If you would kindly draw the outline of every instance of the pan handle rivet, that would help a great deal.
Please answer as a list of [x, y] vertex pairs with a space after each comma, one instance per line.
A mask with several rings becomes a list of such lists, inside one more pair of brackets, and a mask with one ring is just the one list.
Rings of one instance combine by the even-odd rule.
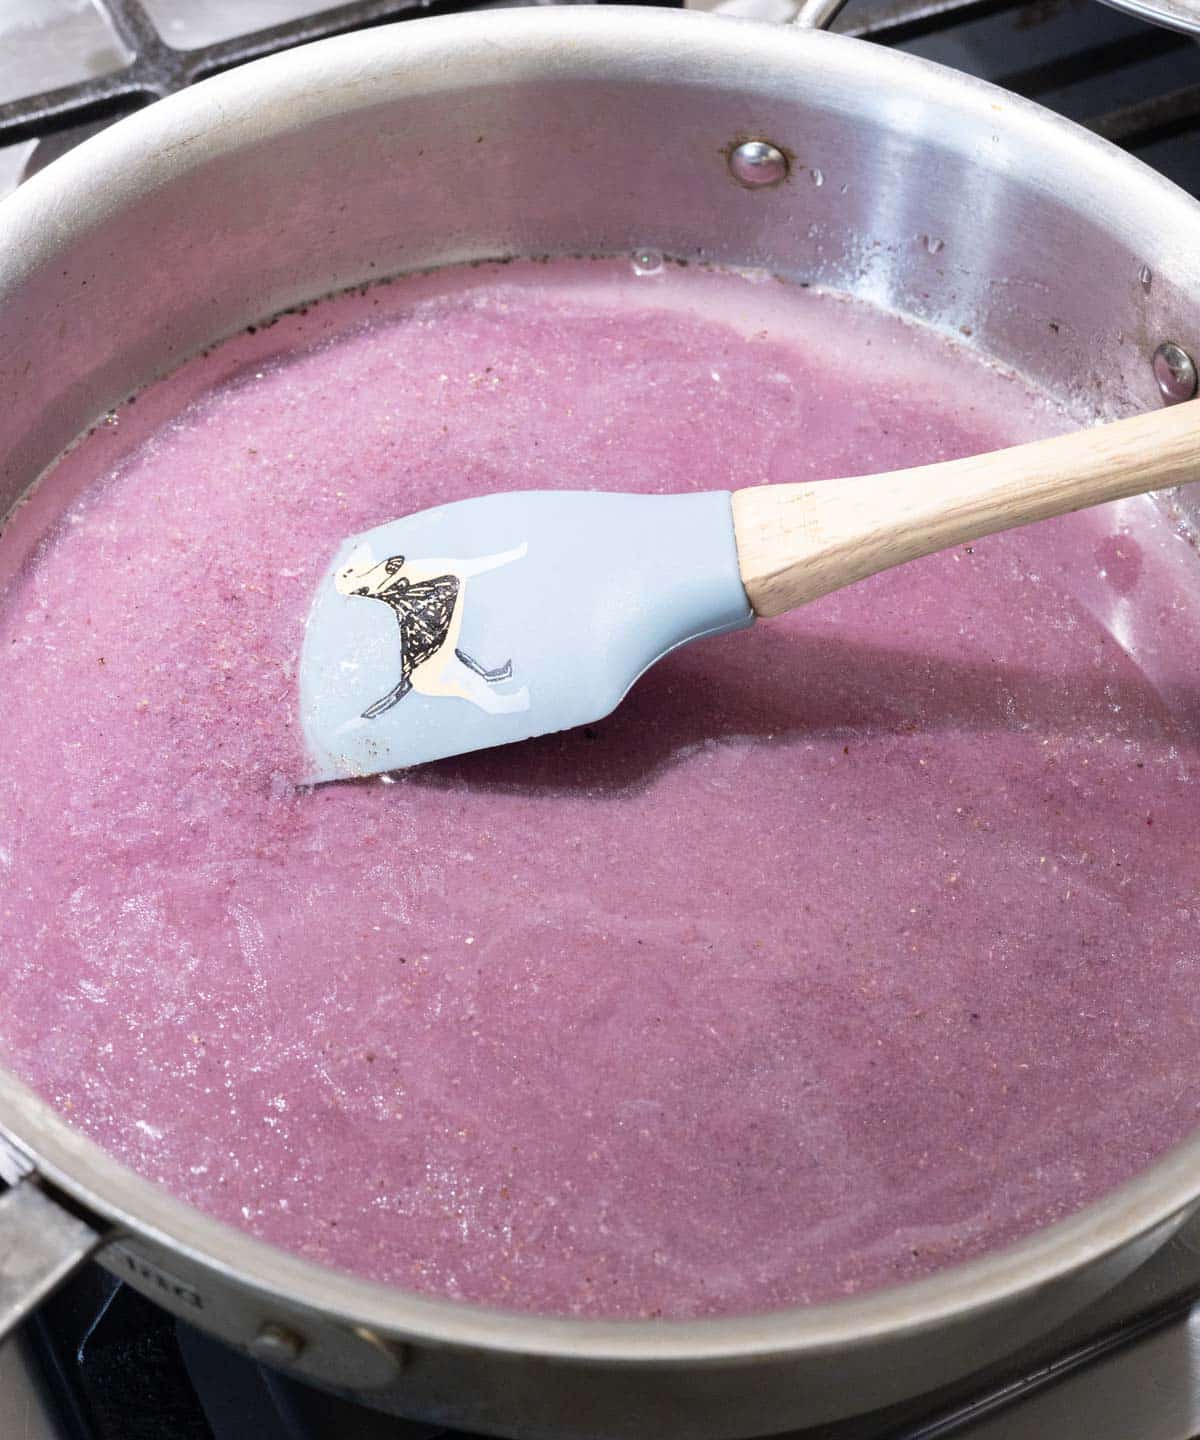
[[767, 188], [778, 184], [788, 177], [789, 167], [788, 159], [780, 149], [769, 142], [761, 140], [750, 140], [742, 143], [733, 148], [729, 154], [728, 162], [731, 173], [737, 182], [747, 188]]
[[1152, 362], [1154, 374], [1165, 403], [1174, 404], [1189, 400], [1197, 393], [1197, 371], [1195, 363], [1189, 353], [1175, 342], [1164, 342], [1155, 351]]
[[303, 1337], [287, 1327], [273, 1322], [268, 1322], [261, 1327], [251, 1344], [251, 1350], [255, 1357], [269, 1364], [288, 1365], [295, 1363], [304, 1351], [306, 1342]]

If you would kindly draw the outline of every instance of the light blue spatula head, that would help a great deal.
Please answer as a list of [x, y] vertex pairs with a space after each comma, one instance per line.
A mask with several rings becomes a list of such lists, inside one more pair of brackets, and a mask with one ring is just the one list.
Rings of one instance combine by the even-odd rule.
[[746, 626], [754, 619], [739, 576], [729, 492], [660, 496], [575, 492], [516, 492], [463, 501], [390, 522], [343, 542], [318, 590], [306, 625], [300, 668], [300, 705], [311, 783], [383, 772], [589, 723], [611, 712], [647, 667], [686, 641]]

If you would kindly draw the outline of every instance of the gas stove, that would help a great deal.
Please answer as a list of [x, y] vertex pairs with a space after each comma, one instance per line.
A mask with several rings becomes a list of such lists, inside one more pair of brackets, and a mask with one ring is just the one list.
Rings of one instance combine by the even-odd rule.
[[[301, 1440], [471, 1440], [458, 1433], [386, 1417], [312, 1389], [265, 1364], [232, 1351], [171, 1317], [93, 1265], [46, 1302], [18, 1338], [0, 1351], [0, 1440]], [[333, 6], [305, 0], [0, 0], [0, 196], [103, 123], [204, 76], [293, 44], [354, 28], [423, 14], [509, 4], [504, 0], [366, 0]], [[1115, 1291], [1036, 1344], [938, 1393], [789, 1440], [793, 1440], [1127, 1440], [1192, 1440], [1200, 1435], [1200, 1223], [1199, 1217]], [[1134, 153], [1195, 195], [1200, 195], [1200, 55], [1192, 38], [1084, 0], [850, 0], [833, 29], [978, 74], [1071, 117]], [[705, 7], [771, 15], [788, 10], [788, 0], [697, 0]]]

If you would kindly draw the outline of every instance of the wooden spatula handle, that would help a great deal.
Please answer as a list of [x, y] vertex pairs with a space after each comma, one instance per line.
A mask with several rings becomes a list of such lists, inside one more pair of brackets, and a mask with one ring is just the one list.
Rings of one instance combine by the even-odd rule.
[[742, 580], [755, 613], [773, 616], [887, 568], [999, 531], [1111, 500], [1200, 479], [1200, 399], [1187, 403], [1055, 438], [926, 467], [806, 484], [760, 486], [733, 493], [733, 517]]

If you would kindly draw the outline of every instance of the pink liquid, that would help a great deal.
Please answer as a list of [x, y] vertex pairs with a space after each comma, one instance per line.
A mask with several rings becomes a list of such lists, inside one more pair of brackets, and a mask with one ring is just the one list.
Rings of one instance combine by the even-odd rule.
[[[706, 489], [893, 467], [994, 447], [1068, 425], [1051, 406], [945, 341], [830, 297], [713, 274], [562, 264], [448, 273], [326, 303], [196, 361], [81, 444], [8, 531], [0, 552], [18, 567], [0, 609], [5, 741], [0, 780], [0, 1055], [92, 1138], [193, 1204], [301, 1254], [416, 1290], [554, 1313], [675, 1316], [753, 1311], [883, 1286], [977, 1254], [1074, 1210], [1142, 1167], [1194, 1126], [1200, 1094], [1200, 828], [1197, 813], [1200, 574], [1194, 554], [1145, 500], [1003, 536], [884, 575], [776, 622], [683, 650], [655, 669], [614, 716], [594, 727], [373, 782], [298, 791], [294, 680], [301, 626], [315, 582], [340, 537], [432, 503], [504, 488]], [[50, 538], [33, 548], [66, 494], [77, 496]]]

